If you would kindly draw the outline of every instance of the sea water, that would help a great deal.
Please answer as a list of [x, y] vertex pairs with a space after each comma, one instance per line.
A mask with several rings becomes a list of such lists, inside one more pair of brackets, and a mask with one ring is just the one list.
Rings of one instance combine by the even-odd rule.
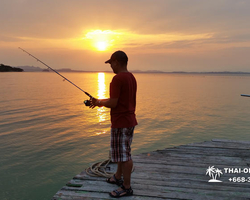
[[[75, 175], [87, 168], [90, 164], [108, 158], [110, 135], [110, 123], [109, 108], [97, 108], [91, 109], [84, 106], [83, 101], [89, 98], [85, 94], [54, 73], [50, 72], [24, 72], [20, 73], [0, 73], [0, 200], [48, 200]], [[132, 155], [195, 142], [200, 142], [217, 138], [236, 140], [250, 140], [250, 98], [239, 96], [243, 93], [250, 94], [250, 75], [175, 74], [162, 74], [134, 73], [138, 84], [136, 116], [139, 124], [136, 128], [132, 146]], [[96, 98], [109, 98], [109, 85], [114, 75], [110, 73], [62, 73], [69, 79]]]

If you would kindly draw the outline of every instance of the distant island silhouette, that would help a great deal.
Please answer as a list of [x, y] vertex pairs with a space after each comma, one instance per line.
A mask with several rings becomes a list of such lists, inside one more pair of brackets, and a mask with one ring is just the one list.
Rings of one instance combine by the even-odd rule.
[[20, 68], [8, 66], [9, 65], [0, 64], [0, 72], [23, 72], [24, 70]]

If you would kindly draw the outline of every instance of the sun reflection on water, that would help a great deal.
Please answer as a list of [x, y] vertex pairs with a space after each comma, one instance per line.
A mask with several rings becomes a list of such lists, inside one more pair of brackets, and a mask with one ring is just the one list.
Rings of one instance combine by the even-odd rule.
[[[105, 78], [105, 73], [98, 73], [98, 99], [103, 99], [108, 98], [105, 95], [106, 91]], [[106, 119], [105, 108], [103, 107], [99, 107], [97, 110], [97, 114], [99, 118], [99, 123], [101, 123], [105, 121]]]
[[105, 73], [98, 73], [98, 99], [102, 99], [105, 98], [106, 87], [105, 82]]

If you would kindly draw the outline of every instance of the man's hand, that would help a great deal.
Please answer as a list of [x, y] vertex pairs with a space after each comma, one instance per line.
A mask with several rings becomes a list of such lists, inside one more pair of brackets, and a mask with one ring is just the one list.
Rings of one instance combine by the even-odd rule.
[[93, 109], [94, 108], [97, 106], [98, 101], [99, 100], [95, 98], [91, 98], [90, 101], [90, 106], [89, 107]]

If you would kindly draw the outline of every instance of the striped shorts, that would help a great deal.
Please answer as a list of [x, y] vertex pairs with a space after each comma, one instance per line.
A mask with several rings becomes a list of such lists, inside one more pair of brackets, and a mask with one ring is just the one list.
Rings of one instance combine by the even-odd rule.
[[125, 162], [131, 160], [131, 145], [133, 137], [134, 129], [134, 127], [129, 127], [131, 128], [111, 128], [111, 158], [112, 162]]

